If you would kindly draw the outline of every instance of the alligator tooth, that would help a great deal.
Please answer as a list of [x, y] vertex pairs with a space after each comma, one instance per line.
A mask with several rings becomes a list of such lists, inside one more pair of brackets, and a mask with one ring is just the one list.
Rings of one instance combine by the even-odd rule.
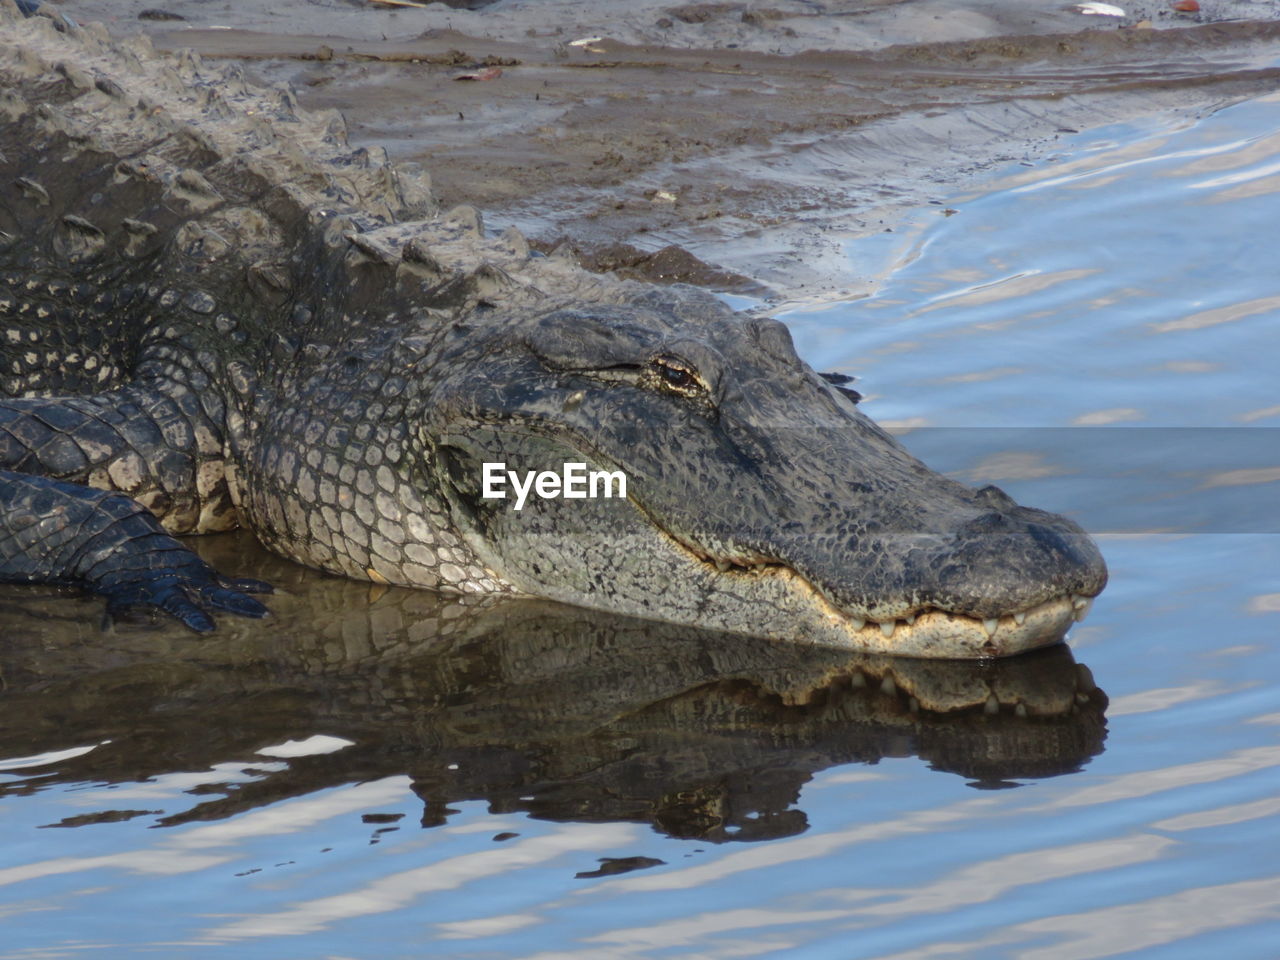
[[998, 618], [987, 618], [982, 621], [983, 628], [989, 637], [994, 635], [999, 624]]
[[894, 695], [896, 692], [896, 683], [891, 675], [886, 675], [882, 681], [880, 687], [880, 692], [887, 695]]
[[911, 713], [918, 713], [920, 708], [919, 702], [917, 698], [911, 697], [908, 703], [908, 708]]
[[859, 671], [855, 670], [850, 677], [851, 686], [854, 688], [862, 688], [866, 686], [866, 677]]
[[916, 621], [916, 614], [913, 613], [903, 618], [904, 622], [909, 625], [913, 625]]
[[1015, 706], [1015, 714], [1022, 719], [1028, 716], [1028, 711], [1026, 705], [1020, 702]]
[[1026, 619], [1026, 612], [1018, 612], [1013, 614], [1013, 618], [1016, 624], [1020, 626], [1024, 624]]
[[850, 618], [850, 625], [855, 630], [860, 630], [864, 628], [866, 624], [866, 620], [863, 618]]
[[1073, 615], [1075, 622], [1082, 622], [1091, 610], [1092, 601], [1087, 599], [1084, 603], [1076, 607]]
[[721, 560], [716, 560], [715, 564], [720, 573], [728, 572], [730, 566], [729, 562]]
[[896, 620], [882, 621], [879, 625], [883, 635], [887, 638], [889, 638], [893, 636], [896, 626]]
[[984, 705], [984, 713], [988, 715], [995, 715], [999, 713], [1000, 709], [999, 702], [994, 694], [990, 694]]
[[1073, 607], [1078, 608], [1089, 605], [1091, 603], [1091, 599], [1080, 595], [1070, 594], [1070, 601]]

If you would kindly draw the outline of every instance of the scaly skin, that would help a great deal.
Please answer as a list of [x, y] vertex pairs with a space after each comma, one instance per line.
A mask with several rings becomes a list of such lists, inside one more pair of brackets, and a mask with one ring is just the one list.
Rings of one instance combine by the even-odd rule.
[[[213, 626], [204, 606], [255, 615], [266, 609], [212, 569], [176, 561], [182, 546], [161, 536], [249, 526], [266, 546], [301, 563], [349, 576], [453, 592], [529, 594], [668, 622], [827, 645], [927, 657], [997, 657], [1055, 641], [1106, 578], [1096, 546], [1070, 520], [1017, 505], [994, 487], [974, 491], [928, 470], [856, 409], [856, 395], [801, 362], [782, 323], [736, 315], [711, 295], [688, 288], [658, 288], [589, 274], [559, 257], [533, 257], [518, 233], [489, 237], [470, 207], [439, 213], [424, 178], [346, 144], [340, 117], [300, 114], [287, 91], [257, 91], [193, 58], [157, 59], [142, 40], [116, 47], [100, 28], [61, 28], [0, 3], [0, 396], [0, 554], [0, 578], [79, 583], [106, 595], [113, 606], [153, 603], [200, 630]], [[628, 475], [626, 499], [533, 500], [522, 510], [479, 496], [484, 461], [522, 472], [575, 462]], [[76, 560], [89, 535], [101, 557], [89, 567]], [[121, 587], [114, 568], [136, 571]]]

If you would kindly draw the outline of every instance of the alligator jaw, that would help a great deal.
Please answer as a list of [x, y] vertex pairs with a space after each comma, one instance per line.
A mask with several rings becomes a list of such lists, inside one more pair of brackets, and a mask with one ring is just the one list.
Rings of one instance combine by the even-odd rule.
[[925, 608], [893, 619], [875, 620], [839, 609], [803, 575], [781, 561], [745, 558], [749, 551], [731, 561], [712, 559], [679, 538], [670, 538], [706, 565], [713, 566], [719, 575], [729, 578], [776, 577], [784, 579], [792, 590], [802, 593], [823, 610], [833, 632], [846, 638], [847, 646], [860, 651], [923, 658], [1003, 658], [1060, 642], [1073, 623], [1085, 619], [1094, 598], [1067, 594], [1006, 615], [983, 619], [935, 608]]
[[905, 656], [924, 657], [1004, 657], [1060, 642], [1076, 618], [1077, 609], [1071, 596], [1055, 598], [1013, 615], [983, 620], [941, 610], [928, 610], [905, 619], [877, 623], [846, 618], [850, 628], [856, 630], [856, 644], [863, 649]]
[[891, 618], [869, 616], [863, 611], [847, 610], [836, 604], [806, 576], [782, 560], [769, 558], [747, 547], [712, 552], [654, 522], [657, 528], [694, 560], [730, 581], [764, 577], [778, 578], [819, 608], [837, 635], [843, 635], [851, 648], [861, 651], [919, 658], [1000, 658], [1051, 645], [1063, 639], [1073, 623], [1085, 620], [1095, 597], [1068, 593], [1021, 609], [990, 618], [981, 618], [926, 605]]

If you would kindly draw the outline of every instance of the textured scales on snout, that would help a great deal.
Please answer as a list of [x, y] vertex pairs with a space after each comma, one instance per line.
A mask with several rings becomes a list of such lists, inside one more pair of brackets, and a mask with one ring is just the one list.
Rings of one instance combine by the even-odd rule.
[[[424, 174], [389, 164], [379, 150], [350, 148], [339, 115], [300, 112], [288, 90], [260, 91], [192, 55], [157, 57], [143, 39], [115, 44], [100, 27], [71, 28], [20, 16], [9, 0], [0, 3], [0, 398], [0, 579], [78, 584], [105, 595], [111, 608], [158, 606], [199, 631], [213, 628], [212, 610], [261, 616], [260, 583], [232, 580], [198, 560], [173, 535], [249, 527], [268, 548], [306, 565], [356, 578], [452, 592], [533, 595], [652, 619], [799, 642], [927, 657], [998, 657], [1056, 641], [1105, 584], [1106, 570], [1093, 542], [1068, 519], [1018, 505], [993, 486], [975, 491], [929, 470], [856, 408], [856, 394], [801, 362], [782, 323], [735, 314], [709, 294], [688, 287], [655, 287], [588, 273], [566, 258], [533, 256], [518, 233], [488, 234], [474, 209], [438, 210]], [[627, 477], [625, 498], [529, 498], [521, 510], [482, 495], [483, 463], [503, 463], [521, 476], [571, 463]]]

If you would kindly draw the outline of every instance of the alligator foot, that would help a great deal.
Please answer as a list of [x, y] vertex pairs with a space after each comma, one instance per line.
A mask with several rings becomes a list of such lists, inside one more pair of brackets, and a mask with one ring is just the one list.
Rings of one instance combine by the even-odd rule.
[[0, 581], [62, 583], [82, 586], [107, 598], [107, 621], [144, 606], [165, 612], [197, 632], [210, 632], [215, 625], [211, 611], [222, 611], [255, 618], [265, 616], [268, 608], [248, 594], [272, 592], [271, 585], [254, 579], [225, 577], [167, 532], [150, 512], [127, 496], [46, 478], [0, 471]]
[[132, 619], [137, 608], [152, 608], [169, 614], [196, 632], [211, 632], [216, 624], [209, 610], [222, 611], [259, 619], [269, 612], [263, 604], [248, 594], [274, 592], [270, 584], [250, 578], [225, 578], [176, 541], [175, 546], [190, 556], [174, 558], [183, 564], [117, 571], [110, 584], [99, 584], [94, 589], [106, 597], [107, 605], [103, 626], [107, 629], [116, 619]]

